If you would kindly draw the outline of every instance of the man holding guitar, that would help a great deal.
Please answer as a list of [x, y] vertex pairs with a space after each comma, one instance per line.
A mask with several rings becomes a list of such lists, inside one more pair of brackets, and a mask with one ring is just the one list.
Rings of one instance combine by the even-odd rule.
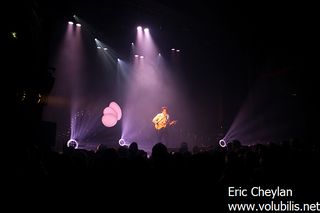
[[153, 118], [152, 122], [154, 123], [154, 127], [155, 127], [158, 139], [158, 143], [159, 142], [165, 143], [167, 141], [163, 141], [165, 140], [169, 137], [168, 136], [167, 126], [171, 126], [175, 124], [176, 124], [177, 121], [175, 120], [171, 121], [168, 112], [168, 108], [164, 106], [161, 109], [161, 113], [159, 113]]

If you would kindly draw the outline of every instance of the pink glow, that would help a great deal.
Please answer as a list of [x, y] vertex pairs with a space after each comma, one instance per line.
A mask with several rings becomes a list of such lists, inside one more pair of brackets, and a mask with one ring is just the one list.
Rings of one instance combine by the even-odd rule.
[[104, 116], [102, 118], [102, 122], [104, 126], [108, 127], [112, 127], [116, 125], [117, 121], [117, 117], [113, 114], [107, 113], [108, 114], [104, 114]]
[[107, 107], [103, 110], [103, 114], [109, 114], [107, 113], [115, 115], [117, 118], [117, 112], [110, 107]]
[[68, 22], [69, 25], [73, 25], [74, 23], [71, 21]]
[[120, 120], [122, 116], [122, 111], [119, 105], [115, 102], [111, 102], [109, 105], [109, 107], [113, 109], [116, 113], [117, 117], [117, 120]]

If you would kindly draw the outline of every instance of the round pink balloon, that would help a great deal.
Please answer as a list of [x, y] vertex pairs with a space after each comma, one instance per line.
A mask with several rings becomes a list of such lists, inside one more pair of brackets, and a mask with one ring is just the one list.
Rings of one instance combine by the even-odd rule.
[[122, 116], [122, 111], [119, 105], [115, 102], [111, 102], [109, 105], [109, 107], [113, 109], [115, 111], [117, 115], [117, 119], [120, 120]]
[[115, 110], [114, 110], [110, 107], [106, 107], [103, 112], [103, 114], [109, 114], [107, 113], [114, 114], [117, 118], [117, 114]]
[[107, 127], [111, 127], [115, 126], [117, 122], [117, 118], [116, 115], [109, 113], [105, 114], [104, 115], [102, 118], [102, 121], [103, 125]]

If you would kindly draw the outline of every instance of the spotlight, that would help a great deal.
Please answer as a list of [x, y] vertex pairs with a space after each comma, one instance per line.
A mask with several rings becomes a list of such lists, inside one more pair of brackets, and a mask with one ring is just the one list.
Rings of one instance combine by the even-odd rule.
[[149, 32], [149, 28], [144, 28], [144, 32], [147, 33]]
[[134, 55], [135, 58], [138, 58], [140, 56], [138, 55]]
[[140, 27], [139, 25], [137, 28], [138, 31], [141, 31], [142, 29], [141, 25]]
[[134, 43], [132, 41], [131, 45], [134, 46]]
[[105, 50], [109, 50], [107, 48], [103, 48]]
[[176, 52], [180, 52], [181, 51], [177, 49]]
[[140, 59], [143, 59], [144, 57], [145, 56], [140, 56]]
[[158, 56], [161, 56], [161, 53], [158, 53]]
[[42, 98], [41, 94], [38, 94], [38, 99], [37, 103], [39, 104], [41, 102], [41, 98]]
[[15, 39], [17, 39], [17, 33], [15, 32], [11, 32], [12, 37]]
[[119, 145], [122, 146], [126, 145], [126, 142], [122, 137], [119, 141]]
[[73, 25], [74, 23], [71, 21], [68, 22], [69, 25]]
[[170, 50], [175, 51], [175, 49], [173, 48]]
[[101, 49], [101, 47], [99, 46], [96, 47], [99, 49]]
[[96, 38], [93, 40], [98, 41], [98, 39]]
[[67, 147], [72, 147], [76, 149], [78, 148], [78, 142], [74, 139], [70, 139], [67, 143]]
[[226, 141], [223, 139], [222, 139], [219, 141], [219, 145], [222, 147], [226, 147]]
[[120, 62], [120, 59], [118, 57], [117, 61]]
[[76, 15], [73, 15], [74, 18], [76, 18]]
[[77, 27], [81, 27], [81, 24], [79, 23], [76, 24]]

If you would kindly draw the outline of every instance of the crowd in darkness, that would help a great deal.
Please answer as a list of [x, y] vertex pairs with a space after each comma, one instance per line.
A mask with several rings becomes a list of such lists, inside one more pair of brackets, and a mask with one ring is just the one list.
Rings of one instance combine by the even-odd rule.
[[[81, 199], [95, 203], [100, 199], [104, 202], [107, 196], [114, 200], [128, 199], [137, 202], [146, 202], [156, 206], [161, 202], [163, 207], [173, 204], [186, 208], [190, 205], [195, 205], [196, 209], [203, 208], [221, 209], [224, 213], [228, 202], [253, 202], [252, 199], [232, 198], [228, 197], [227, 192], [228, 187], [248, 187], [259, 186], [269, 189], [278, 187], [292, 189], [295, 197], [284, 198], [284, 201], [290, 199], [296, 202], [313, 202], [319, 198], [319, 184], [320, 176], [318, 170], [320, 159], [319, 146], [307, 146], [300, 140], [285, 141], [281, 143], [259, 144], [248, 146], [242, 145], [240, 141], [234, 140], [225, 147], [217, 147], [207, 150], [201, 150], [197, 147], [189, 149], [187, 143], [182, 143], [180, 149], [170, 153], [166, 146], [161, 143], [154, 144], [150, 157], [144, 150], [139, 149], [138, 143], [134, 142], [128, 146], [120, 146], [114, 149], [101, 144], [94, 150], [77, 149], [65, 146], [62, 152], [57, 152], [50, 149], [42, 149], [34, 144], [26, 146], [11, 153], [14, 164], [14, 177], [19, 190], [14, 194], [28, 193], [23, 195], [22, 200], [32, 191], [37, 190], [38, 196], [52, 196], [58, 192], [59, 200], [77, 202]], [[274, 201], [266, 197], [264, 201]]]
[[[88, 189], [100, 191], [110, 191], [114, 186], [117, 193], [130, 193], [142, 191], [144, 197], [148, 197], [146, 193], [150, 193], [154, 196], [163, 193], [173, 199], [177, 196], [192, 200], [196, 199], [200, 202], [212, 202], [211, 199], [218, 199], [214, 203], [219, 204], [228, 202], [226, 189], [230, 186], [265, 186], [270, 189], [278, 186], [294, 190], [295, 194], [294, 200], [306, 200], [311, 201], [318, 197], [319, 183], [320, 176], [317, 170], [320, 161], [319, 146], [305, 146], [302, 141], [296, 140], [285, 141], [281, 143], [259, 144], [248, 146], [242, 145], [240, 141], [234, 140], [225, 147], [218, 146], [212, 149], [201, 150], [197, 147], [189, 148], [186, 142], [182, 143], [179, 149], [174, 152], [169, 152], [166, 146], [161, 143], [154, 144], [150, 157], [145, 151], [140, 149], [137, 142], [133, 142], [128, 146], [121, 146], [114, 148], [101, 144], [94, 150], [77, 149], [65, 146], [62, 153], [46, 149], [42, 149], [34, 144], [18, 150], [15, 155], [14, 177], [23, 182], [25, 187], [31, 182], [37, 184], [44, 181], [51, 187], [58, 185], [57, 189], [67, 189], [68, 193], [74, 193], [74, 191]], [[207, 193], [211, 194], [208, 198]]]
[[320, 159], [319, 151], [319, 147], [313, 146], [306, 146], [298, 140], [287, 141], [277, 144], [273, 143], [267, 144], [258, 144], [250, 146], [243, 146], [240, 141], [235, 140], [227, 144], [224, 148], [218, 146], [210, 150], [201, 150], [195, 146], [190, 150], [186, 142], [182, 143], [180, 148], [175, 152], [169, 152], [166, 146], [160, 143], [154, 145], [150, 156], [143, 150], [139, 149], [137, 142], [133, 142], [128, 146], [119, 146], [119, 148], [110, 148], [102, 144], [98, 146], [96, 150], [77, 149], [65, 146], [63, 152], [56, 152], [49, 149], [40, 149], [35, 145], [31, 145], [24, 149], [22, 149], [16, 159], [15, 170], [16, 177], [41, 177], [39, 178], [51, 177], [60, 178], [73, 177], [77, 178], [82, 177], [93, 176], [113, 178], [124, 177], [128, 177], [141, 174], [146, 175], [155, 174], [159, 172], [163, 175], [167, 174], [184, 175], [188, 177], [191, 175], [210, 177], [211, 182], [224, 184], [238, 184], [245, 183], [249, 184], [268, 183], [279, 183], [294, 184], [301, 181], [314, 182], [318, 181], [319, 175], [314, 175]]

